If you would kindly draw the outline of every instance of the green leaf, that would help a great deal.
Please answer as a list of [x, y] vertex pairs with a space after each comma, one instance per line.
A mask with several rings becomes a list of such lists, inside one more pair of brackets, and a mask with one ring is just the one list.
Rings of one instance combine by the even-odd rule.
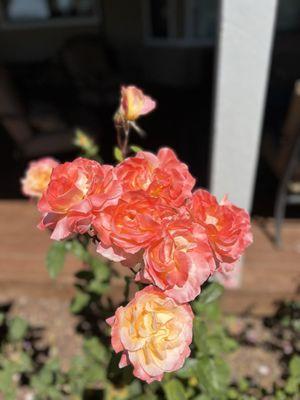
[[140, 396], [134, 398], [134, 400], [158, 400], [158, 398], [155, 394], [151, 393], [146, 393], [148, 394], [144, 394]]
[[207, 344], [209, 348], [209, 354], [212, 355], [217, 355], [223, 352], [222, 339], [219, 335], [212, 335], [207, 338]]
[[212, 358], [208, 356], [204, 356], [199, 359], [197, 369], [197, 376], [200, 385], [204, 393], [208, 394], [213, 397], [219, 398], [221, 399], [227, 388], [229, 384], [230, 380], [230, 371], [228, 366], [224, 360], [220, 358]]
[[48, 271], [51, 278], [56, 278], [57, 276], [61, 271], [63, 267], [65, 258], [66, 250], [65, 242], [55, 241], [51, 246], [46, 257], [46, 266]]
[[197, 360], [192, 358], [188, 358], [182, 368], [176, 372], [176, 374], [179, 378], [186, 379], [196, 375]]
[[4, 399], [7, 400], [15, 400], [16, 398], [16, 385], [14, 381], [14, 378], [15, 372], [10, 362], [3, 370], [0, 370], [0, 394], [2, 394]]
[[140, 381], [136, 380], [134, 380], [128, 387], [128, 388], [130, 399], [134, 398], [142, 393], [142, 386]]
[[247, 389], [248, 391], [250, 385], [249, 384], [248, 380], [244, 378], [241, 378], [238, 382], [238, 386], [240, 391], [243, 393], [247, 392]]
[[280, 390], [276, 390], [275, 396], [276, 400], [286, 400], [287, 398], [285, 393], [283, 392], [285, 391]]
[[208, 304], [215, 301], [216, 300], [221, 296], [224, 290], [223, 286], [215, 282], [211, 283], [200, 293], [199, 299], [198, 301], [203, 304]]
[[97, 383], [103, 383], [106, 379], [106, 369], [104, 365], [100, 364], [99, 363], [99, 362], [92, 361], [87, 364], [85, 369], [83, 373], [84, 373], [84, 378], [86, 382], [87, 386], [96, 384]]
[[108, 355], [106, 347], [103, 345], [97, 337], [93, 337], [91, 338], [85, 339], [83, 344], [83, 348], [86, 354], [94, 359], [94, 360], [105, 363], [108, 361]]
[[89, 262], [90, 256], [90, 255], [87, 249], [86, 250], [82, 243], [79, 242], [79, 240], [75, 239], [70, 242], [68, 242], [68, 250], [72, 252], [78, 259], [84, 262]]
[[300, 332], [300, 319], [296, 319], [292, 321], [292, 325], [296, 332]]
[[0, 313], [0, 327], [5, 321], [5, 313], [1, 312]]
[[15, 317], [8, 322], [8, 336], [9, 340], [13, 342], [17, 342], [23, 339], [25, 336], [28, 330], [28, 323], [23, 319], [19, 317]]
[[121, 151], [120, 148], [116, 147], [114, 147], [114, 156], [116, 160], [116, 161], [120, 162], [123, 161], [123, 156]]
[[229, 400], [234, 400], [239, 398], [239, 394], [237, 390], [233, 388], [230, 388], [227, 392], [227, 396]]
[[173, 380], [168, 381], [164, 384], [163, 385], [163, 389], [167, 400], [182, 400], [187, 399], [184, 387], [180, 381], [176, 379], [171, 379]]
[[292, 395], [293, 394], [299, 393], [299, 382], [297, 378], [291, 377], [287, 380], [284, 390], [285, 388], [285, 392]]
[[90, 281], [87, 287], [87, 290], [92, 293], [99, 295], [101, 295], [105, 293], [110, 288], [109, 283], [104, 283], [100, 282], [95, 279], [91, 281]]
[[99, 281], [103, 281], [109, 278], [110, 272], [111, 271], [107, 264], [103, 262], [100, 258], [92, 257], [91, 260], [90, 264], [93, 271], [97, 280]]
[[294, 355], [296, 356], [293, 356], [289, 364], [289, 369], [291, 376], [296, 377], [300, 379], [300, 356]]
[[205, 324], [199, 317], [195, 317], [194, 320], [193, 328], [194, 334], [194, 342], [197, 348], [201, 354], [206, 354], [207, 352], [206, 339], [207, 341], [207, 328]]
[[138, 152], [142, 151], [142, 148], [138, 146], [134, 145], [131, 145], [130, 148], [134, 153], [138, 153]]
[[57, 358], [51, 358], [45, 363], [38, 373], [35, 373], [32, 377], [30, 382], [30, 386], [34, 391], [36, 395], [37, 400], [47, 399], [52, 400], [62, 400], [64, 397], [62, 393], [62, 388], [65, 383], [65, 377], [60, 368], [59, 361]]
[[73, 300], [70, 308], [72, 313], [76, 313], [74, 314], [81, 312], [88, 304], [90, 300], [90, 295], [81, 291], [78, 290]]
[[218, 324], [220, 323], [221, 311], [218, 302], [212, 302], [205, 305], [204, 304], [205, 311], [203, 315], [204, 318], [208, 320], [212, 321]]
[[211, 400], [211, 397], [204, 394], [200, 394], [202, 395], [199, 395], [192, 399], [195, 400]]
[[237, 341], [229, 337], [228, 338], [226, 334], [223, 339], [223, 343], [224, 351], [227, 352], [231, 352], [236, 350], [239, 346]]
[[[196, 394], [195, 388], [191, 386], [187, 386], [186, 388], [185, 386], [185, 392], [187, 399], [189, 399], [194, 398], [195, 392]], [[191, 378], [196, 380], [196, 384], [198, 387], [198, 383], [196, 379], [196, 378]], [[198, 389], [197, 392], [198, 394]]]
[[23, 352], [20, 352], [18, 356], [18, 361], [19, 371], [24, 373], [25, 372], [30, 372], [32, 369], [32, 361], [30, 357], [27, 353]]

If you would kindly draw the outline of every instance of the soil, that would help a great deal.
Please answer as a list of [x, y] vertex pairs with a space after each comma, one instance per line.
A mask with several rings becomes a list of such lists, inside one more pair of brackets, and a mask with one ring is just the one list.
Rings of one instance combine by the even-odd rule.
[[[240, 347], [234, 352], [228, 355], [227, 359], [231, 367], [232, 375], [232, 380], [237, 382], [242, 378], [246, 377], [256, 384], [268, 390], [271, 390], [273, 383], [279, 381], [283, 371], [283, 365], [281, 361], [282, 352], [270, 345], [275, 341], [271, 329], [265, 326], [263, 319], [251, 316], [243, 317], [232, 317], [225, 317], [224, 322], [228, 330], [240, 343]], [[39, 330], [41, 339], [37, 344], [42, 348], [47, 347], [51, 348], [52, 355], [59, 355], [63, 369], [67, 369], [71, 358], [80, 352], [81, 346], [81, 338], [80, 334], [76, 332], [77, 318], [71, 315], [69, 309], [69, 301], [55, 298], [39, 299], [22, 296], [15, 299], [10, 308], [10, 315], [17, 315], [27, 320], [33, 328]], [[9, 300], [6, 295], [0, 295], [0, 304], [7, 304]], [[28, 398], [24, 394], [19, 400], [23, 400]]]

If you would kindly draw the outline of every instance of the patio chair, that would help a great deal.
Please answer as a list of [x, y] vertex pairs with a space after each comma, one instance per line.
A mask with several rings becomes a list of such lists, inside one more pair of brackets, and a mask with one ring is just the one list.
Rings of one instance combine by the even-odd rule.
[[275, 229], [275, 242], [277, 246], [281, 246], [281, 231], [282, 225], [285, 215], [287, 205], [293, 205], [300, 204], [300, 172], [299, 168], [300, 154], [300, 80], [296, 80], [286, 119], [283, 127], [279, 150], [277, 154], [273, 154], [270, 162], [276, 175], [279, 177], [279, 184], [276, 196], [274, 209]]

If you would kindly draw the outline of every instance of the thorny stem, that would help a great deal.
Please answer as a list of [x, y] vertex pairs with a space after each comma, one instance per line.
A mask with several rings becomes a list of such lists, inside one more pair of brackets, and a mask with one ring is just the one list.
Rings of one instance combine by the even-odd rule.
[[123, 159], [125, 159], [127, 155], [128, 151], [128, 146], [130, 131], [130, 127], [127, 122], [128, 121], [123, 121], [122, 125], [116, 124], [115, 127], [116, 128], [117, 144], [119, 148], [121, 151]]
[[126, 126], [124, 130], [124, 139], [123, 143], [122, 152], [123, 158], [126, 158], [128, 151], [128, 145], [130, 129], [128, 125], [126, 123]]
[[121, 140], [122, 128], [118, 125], [116, 125], [117, 139], [117, 143], [119, 148], [122, 149], [122, 138]]

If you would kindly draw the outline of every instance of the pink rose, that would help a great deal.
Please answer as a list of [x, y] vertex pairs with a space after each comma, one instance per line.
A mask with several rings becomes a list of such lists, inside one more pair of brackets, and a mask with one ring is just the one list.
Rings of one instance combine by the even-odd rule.
[[158, 198], [170, 205], [177, 207], [185, 203], [186, 200], [192, 196], [191, 191], [195, 184], [195, 180], [190, 174], [187, 166], [179, 160], [171, 149], [167, 148], [161, 148], [156, 156], [152, 153], [140, 151], [135, 157], [128, 158], [116, 167], [116, 173], [123, 187], [123, 191], [138, 190], [142, 190], [148, 193], [152, 197]]
[[205, 230], [216, 258], [220, 263], [220, 271], [223, 263], [227, 270], [228, 264], [235, 262], [241, 256], [244, 251], [252, 242], [252, 237], [249, 214], [244, 210], [235, 206], [225, 198], [219, 203], [217, 201], [215, 197], [205, 190], [200, 189], [193, 193], [193, 197], [189, 205], [190, 212], [195, 222], [202, 226]]
[[143, 115], [147, 114], [153, 110], [156, 106], [155, 101], [150, 97], [145, 95], [141, 90], [134, 86], [126, 86], [128, 87], [123, 86], [121, 89], [121, 102], [120, 107], [118, 113], [122, 118], [128, 121], [134, 121]]
[[47, 188], [53, 168], [57, 166], [58, 162], [52, 158], [46, 157], [35, 161], [31, 161], [25, 173], [25, 177], [21, 179], [22, 190], [23, 194], [30, 197], [39, 198], [41, 197], [45, 189]]
[[49, 228], [54, 230], [50, 238], [60, 240], [69, 236], [73, 233], [78, 233], [82, 234], [87, 232], [99, 211], [108, 206], [117, 202], [121, 192], [121, 188], [115, 176], [112, 166], [106, 165], [101, 165], [97, 162], [83, 158], [77, 158], [72, 162], [68, 162], [59, 165], [54, 169], [48, 186], [41, 199], [38, 204], [38, 208], [43, 214], [43, 218], [39, 226], [42, 229]]
[[179, 303], [191, 302], [200, 292], [201, 286], [215, 270], [215, 263], [205, 232], [198, 227], [194, 228], [188, 221], [182, 220], [170, 223], [163, 235], [159, 240], [151, 244], [146, 250], [144, 256], [144, 265], [140, 272], [137, 274], [136, 279], [153, 284], [165, 291], [166, 295], [172, 297]]
[[161, 220], [170, 214], [174, 214], [173, 210], [165, 206], [161, 205], [158, 199], [149, 197], [147, 194], [141, 191], [132, 191], [124, 194], [120, 199], [117, 205], [108, 207], [101, 212], [99, 214], [93, 225], [100, 241], [97, 251], [104, 256], [114, 261], [123, 261], [127, 259], [129, 255], [136, 254], [150, 245], [153, 241], [159, 237], [161, 230]]
[[159, 289], [152, 286], [149, 286], [136, 293], [134, 299], [129, 302], [125, 307], [119, 307], [116, 311], [115, 315], [107, 320], [112, 329], [111, 334], [112, 347], [116, 353], [123, 352], [119, 366], [121, 368], [131, 363], [134, 369], [133, 374], [137, 377], [149, 383], [155, 380], [161, 381], [165, 372], [170, 372], [178, 370], [183, 366], [185, 359], [189, 356], [190, 352], [189, 346], [192, 340], [192, 334], [193, 314], [190, 306], [186, 304], [182, 305], [178, 305], [175, 301]]

